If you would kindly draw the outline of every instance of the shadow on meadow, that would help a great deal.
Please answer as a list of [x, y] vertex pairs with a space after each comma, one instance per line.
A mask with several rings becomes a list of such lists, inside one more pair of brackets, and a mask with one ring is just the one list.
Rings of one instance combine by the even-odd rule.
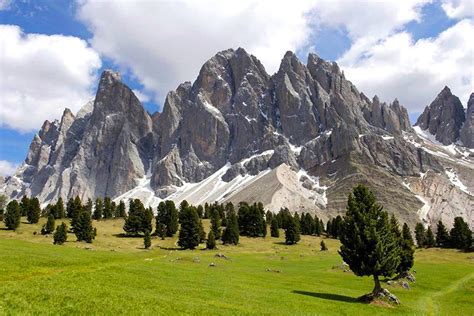
[[314, 297], [322, 299], [329, 300], [344, 302], [353, 303], [362, 303], [356, 298], [342, 295], [327, 293], [322, 293], [305, 291], [295, 290], [294, 289], [293, 293], [303, 295]]

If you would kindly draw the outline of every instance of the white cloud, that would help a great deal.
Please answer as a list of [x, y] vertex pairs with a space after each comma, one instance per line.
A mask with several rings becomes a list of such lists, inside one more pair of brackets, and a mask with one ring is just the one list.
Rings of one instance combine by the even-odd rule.
[[11, 25], [0, 25], [0, 126], [6, 126], [24, 132], [36, 130], [40, 127], [45, 119], [59, 118], [66, 106], [75, 112], [92, 97], [91, 85], [96, 85], [96, 73], [101, 64], [99, 56], [85, 41], [75, 37], [58, 35], [23, 34], [19, 27]]
[[10, 8], [11, 0], [0, 0], [0, 11], [4, 10], [8, 10]]
[[101, 53], [111, 58], [120, 65], [131, 69], [147, 90], [157, 93], [157, 102], [161, 104], [167, 91], [174, 89], [182, 82], [195, 79], [203, 63], [219, 51], [229, 48], [242, 47], [260, 58], [270, 72], [276, 71], [285, 52], [290, 49], [295, 50], [306, 45], [310, 30], [303, 15], [310, 10], [313, 1], [286, 2], [282, 1], [260, 2], [249, 0], [231, 2], [214, 0], [206, 1], [142, 1], [138, 3], [130, 1], [117, 2], [107, 1], [85, 1], [80, 4], [78, 16], [88, 24], [93, 33], [92, 46]]
[[473, 63], [474, 45], [471, 36], [474, 32], [474, 23], [466, 18], [440, 34], [436, 38], [422, 39], [415, 42], [409, 33], [401, 32], [391, 35], [359, 54], [354, 54], [350, 51], [339, 60], [347, 78], [353, 81], [360, 90], [370, 96], [376, 94], [383, 100], [390, 101], [397, 97], [411, 112], [419, 112], [432, 101], [445, 85], [449, 86], [465, 105], [474, 85], [474, 67]]
[[471, 0], [442, 0], [442, 7], [448, 17], [456, 19], [461, 19], [466, 17], [470, 17], [474, 16], [474, 2]]
[[183, 81], [192, 81], [205, 61], [219, 51], [229, 48], [242, 47], [259, 58], [271, 74], [278, 69], [282, 57], [287, 50], [299, 51], [303, 53], [313, 48], [309, 39], [320, 26], [345, 28], [354, 42], [364, 38], [365, 48], [411, 21], [420, 19], [421, 6], [430, 0], [349, 1], [345, 0], [265, 1], [248, 0], [236, 1], [205, 0], [201, 1], [182, 0], [178, 1], [141, 1], [137, 2], [125, 1], [118, 2], [90, 0], [80, 0], [78, 15], [89, 27], [93, 34], [92, 45], [96, 50], [112, 59], [121, 66], [131, 70], [148, 91], [154, 92], [155, 101], [160, 104], [168, 91], [174, 89]]
[[142, 91], [134, 89], [132, 90], [136, 97], [143, 103], [147, 102], [151, 100], [150, 96], [146, 93]]
[[16, 170], [18, 166], [18, 165], [8, 161], [4, 160], [0, 160], [0, 176], [9, 176], [13, 174]]

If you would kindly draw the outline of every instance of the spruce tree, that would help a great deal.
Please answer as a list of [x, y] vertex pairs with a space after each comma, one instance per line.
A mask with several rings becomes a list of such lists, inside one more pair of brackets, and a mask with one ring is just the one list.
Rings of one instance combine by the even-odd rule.
[[328, 249], [323, 239], [320, 243], [321, 251], [327, 251]]
[[65, 223], [61, 223], [61, 225], [58, 225], [55, 232], [53, 236], [53, 243], [58, 245], [62, 245], [63, 243], [67, 241], [67, 227]]
[[92, 221], [91, 216], [88, 212], [84, 211], [83, 211], [79, 214], [74, 230], [74, 232], [76, 236], [78, 241], [84, 241], [88, 243], [92, 243], [92, 241], [95, 237], [95, 231], [92, 225]]
[[[206, 241], [206, 235], [203, 224], [201, 219], [199, 219], [199, 243], [202, 243]], [[197, 215], [197, 210], [196, 213]]]
[[382, 289], [380, 284], [379, 277], [382, 276], [389, 277], [395, 273], [400, 261], [400, 247], [391, 227], [387, 212], [383, 211], [383, 207], [378, 204], [373, 193], [366, 187], [362, 185], [357, 185], [349, 195], [346, 212], [341, 227], [340, 234], [341, 247], [339, 253], [344, 261], [357, 276], [373, 276], [375, 285], [371, 296], [376, 296]]
[[221, 223], [219, 214], [217, 210], [215, 209], [214, 208], [211, 212], [211, 217], [210, 221], [211, 225], [211, 230], [213, 231], [213, 235], [215, 239], [220, 239], [221, 237]]
[[116, 212], [115, 217], [118, 218], [125, 218], [126, 216], [126, 207], [124, 201], [121, 200], [119, 203], [119, 204], [116, 209]]
[[204, 215], [204, 210], [202, 205], [198, 205], [197, 210], [197, 211], [199, 218], [201, 218], [202, 219]]
[[434, 247], [435, 245], [436, 244], [434, 235], [430, 227], [429, 226], [426, 232], [426, 237], [424, 245], [425, 247], [430, 248]]
[[426, 236], [426, 232], [424, 227], [423, 224], [419, 223], [417, 223], [415, 227], [415, 237], [417, 244], [418, 247], [420, 248], [425, 246]]
[[113, 217], [114, 210], [113, 209], [112, 202], [109, 196], [104, 198], [103, 216], [104, 219], [109, 219]]
[[30, 199], [25, 195], [24, 195], [21, 200], [19, 205], [21, 216], [27, 216], [27, 212], [28, 213]]
[[234, 210], [235, 209], [232, 209], [228, 211], [227, 216], [227, 224], [223, 232], [222, 236], [222, 240], [223, 244], [232, 244], [237, 245], [239, 242], [239, 226], [237, 216]]
[[447, 229], [441, 220], [440, 219], [437, 225], [436, 242], [436, 246], [444, 248], [449, 247], [449, 234]]
[[265, 219], [267, 223], [271, 223], [273, 218], [273, 213], [269, 210], [266, 212]]
[[94, 210], [92, 216], [94, 220], [101, 220], [103, 216], [104, 206], [104, 205], [101, 198], [97, 198], [95, 202], [95, 205]]
[[34, 224], [38, 223], [41, 214], [41, 210], [40, 205], [38, 198], [31, 198], [28, 204], [27, 215], [27, 220], [30, 224]]
[[170, 200], [166, 200], [168, 201], [165, 201], [166, 211], [165, 223], [166, 229], [166, 236], [169, 237], [173, 237], [176, 233], [178, 230], [178, 211], [176, 207], [174, 202]]
[[300, 239], [300, 232], [299, 223], [297, 217], [295, 216], [294, 218], [287, 223], [287, 227], [285, 231], [285, 243], [288, 245], [292, 245], [297, 243]]
[[93, 206], [93, 202], [91, 198], [88, 198], [86, 205], [84, 206], [84, 210], [88, 212], [92, 215]]
[[21, 215], [19, 203], [15, 200], [12, 200], [7, 204], [6, 211], [4, 214], [4, 222], [7, 229], [12, 230], [16, 230], [20, 224]]
[[77, 196], [73, 199], [72, 204], [72, 205], [68, 213], [68, 215], [71, 219], [71, 224], [73, 231], [74, 231], [78, 219], [83, 210], [83, 207], [80, 198]]
[[414, 263], [414, 242], [412, 237], [411, 232], [407, 224], [405, 223], [402, 229], [402, 233], [400, 241], [400, 263], [397, 269], [397, 273], [400, 275], [410, 270]]
[[320, 236], [322, 232], [322, 220], [321, 220], [316, 216], [315, 215], [314, 224], [314, 229], [313, 233], [318, 236]]
[[200, 237], [201, 228], [200, 230], [201, 223], [198, 215], [196, 209], [187, 205], [182, 205], [179, 216], [181, 227], [178, 236], [178, 244], [181, 248], [186, 249], [195, 249], [199, 245], [200, 241]]
[[279, 232], [278, 221], [276, 217], [273, 217], [271, 223], [271, 237], [279, 238]]
[[151, 207], [149, 207], [145, 209], [145, 211], [144, 216], [142, 220], [142, 231], [144, 232], [147, 230], [151, 232], [152, 230], [152, 222], [154, 218], [154, 216], [153, 211]]
[[209, 249], [215, 249], [216, 247], [216, 241], [213, 230], [211, 229], [209, 232], [206, 243], [206, 248]]
[[151, 246], [151, 235], [149, 230], [145, 230], [144, 235], [144, 247], [145, 249], [149, 249]]
[[65, 213], [64, 203], [62, 198], [60, 197], [59, 197], [56, 203], [55, 208], [55, 219], [60, 219], [64, 218], [66, 214]]
[[143, 232], [147, 229], [152, 230], [147, 226], [151, 226], [151, 219], [150, 221], [150, 225], [142, 225], [147, 221], [147, 217], [145, 208], [142, 203], [139, 199], [131, 199], [129, 205], [129, 210], [128, 215], [125, 220], [124, 226], [123, 228], [126, 233], [132, 235], [137, 235]]
[[453, 227], [450, 232], [450, 238], [451, 246], [458, 249], [462, 249], [467, 250], [471, 248], [472, 244], [472, 232], [469, 228], [468, 224], [464, 220], [462, 217], [455, 217]]
[[53, 214], [51, 212], [48, 216], [48, 218], [46, 224], [42, 226], [41, 233], [43, 235], [50, 234], [54, 231], [55, 225], [55, 218]]
[[251, 205], [245, 202], [241, 202], [239, 205], [238, 216], [238, 222], [239, 226], [240, 234], [251, 237], [261, 237], [266, 235], [266, 229], [264, 230], [265, 225], [263, 205], [255, 203]]

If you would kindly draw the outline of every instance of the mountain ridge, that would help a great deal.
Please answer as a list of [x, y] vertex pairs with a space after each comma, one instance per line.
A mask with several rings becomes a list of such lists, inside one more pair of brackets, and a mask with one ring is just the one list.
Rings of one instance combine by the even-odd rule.
[[[275, 188], [271, 196], [265, 197], [268, 209], [277, 210], [278, 206], [290, 206], [294, 211], [313, 211], [323, 218], [331, 217], [344, 210], [343, 197], [356, 179], [380, 186], [390, 185], [397, 189], [382, 188], [379, 195], [390, 211], [411, 222], [421, 217], [418, 212], [427, 203], [404, 185], [406, 178], [416, 178], [430, 170], [446, 181], [446, 168], [473, 171], [472, 152], [456, 144], [449, 152], [420, 133], [427, 129], [434, 134], [452, 119], [458, 123], [455, 110], [443, 116], [447, 119], [436, 125], [431, 120], [431, 115], [413, 129], [406, 110], [396, 99], [391, 104], [381, 103], [377, 96], [370, 100], [346, 79], [338, 65], [323, 60], [311, 53], [305, 66], [292, 52], [285, 53], [278, 72], [270, 76], [256, 58], [240, 48], [219, 52], [203, 65], [195, 82], [185, 82], [167, 95], [162, 113], [148, 114], [134, 94], [113, 71], [103, 71], [93, 106], [76, 115], [66, 110], [59, 124], [46, 121], [33, 140], [26, 160], [13, 177], [7, 179], [2, 189], [11, 198], [25, 194], [38, 196], [43, 202], [78, 195], [82, 198], [105, 196], [129, 198], [134, 196], [130, 192], [145, 194], [147, 204], [153, 205], [162, 199], [172, 197], [178, 201], [185, 195], [183, 188], [190, 189], [218, 174], [214, 187], [207, 187], [211, 194], [225, 188], [230, 191], [220, 196], [209, 194], [209, 199], [219, 197], [221, 201], [234, 201], [256, 186]], [[472, 123], [456, 124], [454, 130], [443, 134], [442, 141], [461, 138], [468, 139], [473, 127]], [[425, 216], [424, 221], [434, 221], [445, 212], [453, 216], [462, 212], [472, 225], [472, 211], [468, 213], [460, 206], [450, 205], [441, 212], [434, 210], [432, 218]], [[472, 205], [473, 182], [468, 178], [467, 190], [458, 192], [458, 199]], [[407, 200], [407, 205], [400, 206], [393, 202], [393, 197]], [[376, 182], [370, 177], [371, 173], [380, 174]], [[435, 99], [433, 108], [444, 108]], [[442, 94], [454, 100], [444, 88]], [[431, 131], [430, 124], [437, 127]]]

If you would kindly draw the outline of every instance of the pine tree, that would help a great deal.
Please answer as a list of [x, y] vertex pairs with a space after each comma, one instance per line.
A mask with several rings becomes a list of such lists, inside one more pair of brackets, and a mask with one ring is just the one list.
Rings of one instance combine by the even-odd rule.
[[216, 247], [216, 241], [213, 230], [211, 229], [209, 232], [206, 243], [206, 248], [209, 249], [215, 249]]
[[76, 236], [78, 241], [85, 241], [88, 243], [92, 243], [92, 241], [95, 237], [95, 232], [92, 223], [91, 215], [87, 212], [86, 211], [82, 211], [78, 217], [77, 222], [75, 226], [74, 232]]
[[251, 205], [245, 202], [241, 202], [239, 205], [238, 216], [238, 222], [240, 234], [251, 237], [261, 237], [266, 235], [266, 227], [264, 218], [264, 214], [263, 205], [255, 203]]
[[30, 200], [28, 204], [27, 215], [27, 220], [30, 224], [34, 224], [38, 223], [41, 214], [41, 210], [39, 201], [36, 197], [31, 199]]
[[88, 212], [92, 215], [93, 206], [93, 202], [91, 198], [88, 198], [86, 205], [84, 206], [84, 210]]
[[222, 240], [223, 244], [232, 244], [237, 245], [239, 242], [239, 228], [237, 216], [234, 210], [235, 209], [232, 209], [228, 211], [227, 216], [227, 225], [224, 230], [222, 236]]
[[78, 219], [80, 215], [83, 210], [83, 207], [80, 199], [77, 195], [76, 198], [73, 199], [72, 204], [69, 210], [68, 211], [68, 217], [72, 218], [71, 219], [71, 223], [72, 229], [74, 231]]
[[411, 232], [407, 224], [405, 223], [402, 229], [402, 234], [400, 242], [400, 263], [397, 269], [397, 274], [402, 274], [408, 271], [413, 267], [414, 261], [414, 242], [412, 237]]
[[449, 235], [447, 228], [446, 228], [441, 220], [440, 219], [437, 225], [436, 242], [437, 247], [441, 247], [444, 248], [449, 247], [450, 238]]
[[59, 197], [56, 203], [55, 208], [55, 219], [61, 219], [65, 217], [65, 211], [63, 199], [60, 197]]
[[400, 261], [400, 250], [398, 242], [394, 235], [389, 221], [387, 212], [383, 211], [383, 207], [378, 204], [373, 193], [366, 187], [362, 185], [357, 185], [348, 197], [347, 210], [341, 226], [340, 236], [341, 246], [339, 253], [344, 261], [357, 276], [373, 276], [375, 285], [371, 295], [376, 295], [382, 290], [379, 279], [380, 276], [389, 277], [395, 273]]
[[426, 232], [425, 247], [430, 248], [434, 247], [435, 245], [436, 244], [434, 235], [430, 227], [429, 226]]
[[200, 226], [201, 226], [199, 217], [198, 217], [196, 209], [187, 205], [183, 205], [180, 209], [180, 214], [179, 218], [180, 220], [181, 226], [178, 237], [178, 244], [181, 248], [186, 249], [195, 249], [199, 245], [200, 241]]
[[294, 219], [287, 223], [287, 227], [285, 231], [285, 243], [288, 245], [292, 245], [297, 243], [300, 239], [300, 231], [299, 224], [297, 220], [296, 215]]
[[101, 198], [97, 198], [95, 202], [95, 207], [92, 216], [94, 220], [101, 220], [103, 216], [104, 205]]
[[58, 245], [62, 245], [63, 243], [67, 241], [67, 227], [65, 223], [61, 223], [61, 225], [58, 225], [55, 232], [53, 236], [53, 243]]
[[20, 224], [21, 215], [19, 203], [15, 200], [12, 200], [7, 204], [6, 211], [4, 215], [4, 222], [7, 229], [12, 230], [16, 230]]
[[455, 217], [453, 227], [450, 232], [450, 238], [451, 246], [458, 249], [463, 249], [467, 250], [471, 248], [472, 244], [472, 232], [469, 228], [468, 224], [464, 221], [462, 217]]
[[166, 235], [166, 226], [164, 224], [160, 223], [158, 223], [156, 229], [156, 234], [163, 240], [165, 239]]
[[321, 220], [316, 216], [315, 215], [314, 224], [314, 228], [313, 233], [318, 236], [320, 236], [322, 232], [323, 228], [322, 227], [322, 220]]
[[415, 227], [415, 237], [417, 244], [418, 247], [420, 248], [425, 246], [426, 236], [426, 232], [424, 227], [421, 223], [417, 223]]
[[145, 210], [144, 216], [142, 220], [142, 231], [144, 232], [147, 230], [151, 232], [152, 230], [152, 222], [154, 218], [154, 216], [153, 211], [151, 207], [147, 208]]
[[21, 216], [27, 216], [28, 211], [29, 207], [29, 203], [30, 199], [25, 195], [24, 195], [21, 200], [19, 205]]
[[267, 223], [271, 223], [273, 218], [273, 213], [269, 210], [266, 212], [265, 219]]
[[114, 209], [113, 211], [112, 202], [109, 196], [104, 198], [103, 216], [104, 219], [109, 219], [113, 217]]
[[327, 237], [332, 237], [332, 219], [327, 220], [326, 229]]
[[198, 205], [197, 210], [197, 211], [199, 218], [201, 218], [202, 219], [204, 215], [204, 210], [202, 205]]
[[121, 200], [119, 203], [118, 207], [116, 208], [116, 212], [115, 217], [118, 218], [125, 218], [126, 216], [126, 209], [124, 201]]
[[[152, 230], [144, 226], [151, 226], [151, 219], [150, 221], [150, 225], [143, 225], [147, 218], [146, 212], [145, 208], [142, 203], [139, 199], [135, 199], [131, 200], [130, 199], [128, 216], [126, 217], [123, 229], [128, 234], [133, 235], [137, 235], [143, 232], [147, 229]], [[153, 218], [153, 213], [152, 216]]]
[[279, 238], [279, 231], [278, 222], [277, 218], [273, 217], [271, 223], [271, 237]]
[[[199, 243], [202, 243], [206, 241], [206, 235], [203, 224], [201, 219], [199, 219]], [[197, 211], [196, 212], [197, 214]]]
[[161, 230], [161, 224], [165, 229], [165, 236], [171, 237], [177, 232], [178, 228], [178, 212], [175, 205], [173, 201], [169, 200], [160, 203], [157, 209], [156, 224], [157, 229], [157, 233], [161, 236], [158, 230], [159, 226]]
[[215, 239], [220, 239], [221, 237], [221, 223], [219, 214], [217, 210], [215, 209], [214, 208], [211, 212], [211, 221], [210, 219], [211, 225], [211, 230], [213, 231], [213, 235]]
[[144, 235], [144, 247], [145, 249], [149, 249], [151, 246], [151, 235], [149, 230], [145, 230]]
[[42, 226], [41, 233], [43, 235], [49, 234], [53, 232], [55, 227], [55, 218], [53, 214], [51, 212], [48, 216], [48, 218], [46, 224]]
[[323, 239], [320, 243], [321, 251], [327, 251], [328, 249]]

